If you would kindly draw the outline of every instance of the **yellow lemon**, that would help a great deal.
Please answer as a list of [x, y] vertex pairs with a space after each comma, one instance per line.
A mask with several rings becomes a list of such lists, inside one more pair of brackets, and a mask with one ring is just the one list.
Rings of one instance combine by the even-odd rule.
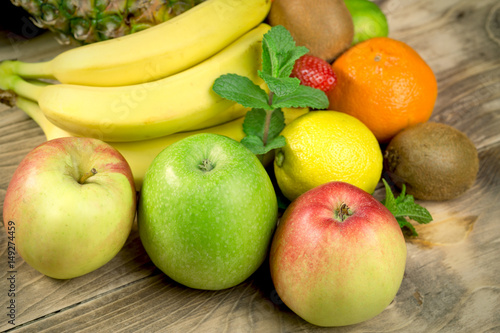
[[293, 200], [303, 193], [315, 187], [331, 181], [343, 181], [356, 186], [371, 194], [380, 180], [383, 166], [383, 159], [381, 149], [377, 140], [372, 132], [360, 121], [356, 118], [347, 114], [335, 111], [325, 110], [327, 111], [313, 111], [300, 116], [285, 127], [281, 134], [286, 138], [286, 145], [276, 151], [274, 166], [275, 174], [278, 185], [282, 192], [289, 200]]

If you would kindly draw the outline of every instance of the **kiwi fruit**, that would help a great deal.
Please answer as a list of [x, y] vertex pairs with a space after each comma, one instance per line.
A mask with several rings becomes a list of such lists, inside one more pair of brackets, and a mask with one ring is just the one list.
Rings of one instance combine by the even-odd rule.
[[441, 201], [456, 198], [469, 189], [474, 183], [478, 174], [479, 162], [477, 149], [467, 136], [458, 130], [448, 125], [434, 122], [427, 122], [411, 126], [398, 133], [389, 143], [384, 152], [384, 168], [388, 175], [399, 189], [405, 184], [407, 193], [413, 195], [416, 199]]
[[343, 52], [350, 47], [354, 36], [354, 27], [352, 17], [345, 4], [344, 0], [274, 0], [271, 7], [268, 17], [268, 21], [271, 26], [282, 25], [288, 30], [294, 39], [297, 45], [309, 48], [309, 54], [323, 59], [330, 63]]

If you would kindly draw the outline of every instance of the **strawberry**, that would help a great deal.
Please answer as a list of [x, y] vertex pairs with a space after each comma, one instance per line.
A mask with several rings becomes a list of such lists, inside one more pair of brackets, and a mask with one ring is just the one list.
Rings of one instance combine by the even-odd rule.
[[337, 82], [336, 76], [330, 64], [321, 58], [309, 55], [304, 55], [297, 60], [290, 76], [298, 78], [302, 85], [309, 86], [324, 91], [325, 93], [334, 88]]

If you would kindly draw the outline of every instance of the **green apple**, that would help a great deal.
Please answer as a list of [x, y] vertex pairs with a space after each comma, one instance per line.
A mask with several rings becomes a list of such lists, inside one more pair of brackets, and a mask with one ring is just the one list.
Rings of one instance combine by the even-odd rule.
[[387, 208], [372, 196], [359, 188], [344, 182], [330, 182], [310, 190], [293, 201], [281, 218], [272, 242], [270, 254], [270, 267], [272, 279], [278, 294], [283, 302], [293, 311], [308, 322], [320, 326], [345, 326], [365, 321], [379, 314], [391, 303], [400, 287], [405, 270], [407, 251], [404, 237], [397, 221]]
[[225, 289], [241, 283], [257, 270], [266, 257], [277, 219], [277, 200], [272, 183], [266, 171], [256, 156], [240, 143], [222, 135], [204, 133], [188, 137], [169, 146], [155, 158], [146, 173], [140, 197], [138, 211], [138, 225], [140, 238], [148, 255], [156, 266], [172, 279], [191, 288], [210, 290]]
[[128, 164], [121, 154], [105, 142], [96, 139], [68, 137], [48, 141], [40, 145], [27, 154], [18, 166], [9, 184], [5, 198], [3, 211], [4, 225], [7, 230], [9, 241], [15, 244], [16, 251], [31, 266], [40, 272], [52, 278], [67, 279], [81, 276], [102, 266], [114, 257], [123, 246], [130, 232], [136, 213], [136, 192], [131, 170]]

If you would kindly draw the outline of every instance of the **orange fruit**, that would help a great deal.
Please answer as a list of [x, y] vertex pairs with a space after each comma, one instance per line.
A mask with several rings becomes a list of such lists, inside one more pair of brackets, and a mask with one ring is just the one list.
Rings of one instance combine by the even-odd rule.
[[379, 142], [383, 143], [387, 142], [404, 128], [417, 123], [426, 122], [431, 116], [437, 96], [437, 82], [433, 71], [414, 49], [402, 42], [386, 37], [377, 37], [362, 42], [352, 47], [333, 62], [332, 67], [337, 77], [337, 86], [329, 92], [329, 109], [347, 113], [359, 119], [372, 131]]

